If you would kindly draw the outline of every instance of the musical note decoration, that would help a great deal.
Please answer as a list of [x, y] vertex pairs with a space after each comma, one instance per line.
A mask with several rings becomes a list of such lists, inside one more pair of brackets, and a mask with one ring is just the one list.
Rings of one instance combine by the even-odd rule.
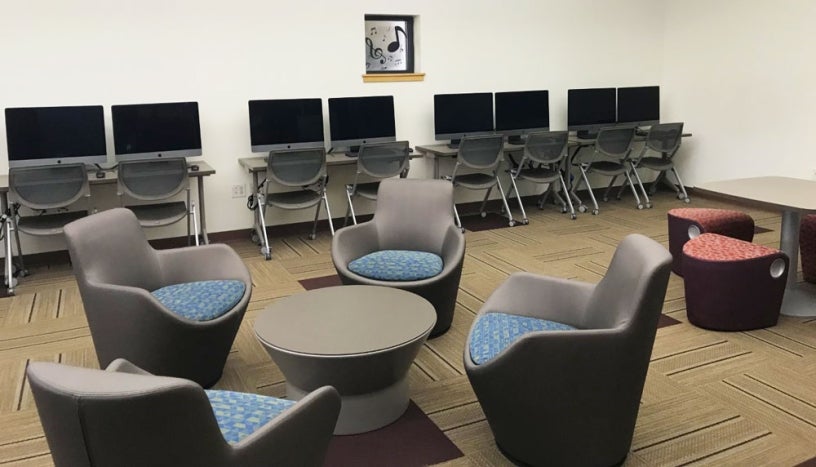
[[[366, 73], [413, 72], [412, 17], [365, 16], [365, 37]], [[376, 47], [375, 44], [381, 44], [383, 47]]]

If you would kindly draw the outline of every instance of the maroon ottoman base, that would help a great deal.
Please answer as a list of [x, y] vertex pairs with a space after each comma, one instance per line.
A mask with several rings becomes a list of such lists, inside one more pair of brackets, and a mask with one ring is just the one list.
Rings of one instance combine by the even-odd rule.
[[801, 220], [800, 235], [799, 239], [800, 243], [800, 252], [803, 275], [804, 280], [811, 283], [816, 283], [816, 215], [806, 215]]
[[683, 250], [683, 266], [687, 315], [690, 323], [703, 328], [725, 331], [742, 331], [772, 326], [777, 323], [785, 289], [789, 263], [787, 255], [778, 250], [715, 234], [703, 234], [685, 243]]
[[675, 274], [683, 276], [682, 261], [682, 254], [684, 243], [702, 233], [713, 233], [743, 240], [748, 242], [752, 241], [754, 233], [754, 220], [747, 214], [739, 211], [702, 208], [677, 208], [668, 211], [668, 222], [669, 250], [673, 257], [672, 270]]

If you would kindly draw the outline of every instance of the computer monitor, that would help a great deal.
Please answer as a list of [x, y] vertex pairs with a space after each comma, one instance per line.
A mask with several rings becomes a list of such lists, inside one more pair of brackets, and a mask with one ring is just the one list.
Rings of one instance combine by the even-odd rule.
[[5, 108], [7, 146], [10, 168], [81, 162], [92, 164], [98, 164], [107, 162], [103, 106], [67, 106], [58, 107]]
[[616, 88], [593, 88], [591, 89], [568, 89], [568, 130], [580, 130], [582, 134], [590, 132], [595, 132], [603, 126], [614, 125], [616, 121]]
[[298, 99], [253, 100], [248, 101], [249, 111], [251, 150], [255, 152], [266, 152], [278, 150], [324, 148], [324, 139], [322, 101], [319, 97]]
[[120, 105], [111, 106], [115, 154], [117, 161], [143, 159], [198, 156], [202, 154], [198, 106], [197, 102], [180, 102], [176, 103], [163, 103]]
[[549, 103], [547, 90], [534, 91], [495, 92], [495, 109], [496, 131], [510, 137], [511, 141], [519, 141], [519, 137], [535, 131], [545, 131], [549, 129]]
[[367, 96], [359, 97], [328, 98], [329, 109], [330, 131], [331, 145], [335, 147], [350, 147], [352, 152], [356, 152], [356, 147], [364, 143], [389, 142], [396, 141], [394, 106], [393, 96]]
[[493, 132], [493, 98], [492, 93], [464, 93], [460, 94], [434, 94], [434, 127], [436, 140], [450, 140], [454, 146], [463, 136], [489, 134]]
[[660, 120], [660, 101], [659, 86], [646, 86], [644, 87], [626, 87], [617, 89], [617, 121], [620, 123], [627, 123], [639, 126], [648, 126], [654, 124], [658, 124]]

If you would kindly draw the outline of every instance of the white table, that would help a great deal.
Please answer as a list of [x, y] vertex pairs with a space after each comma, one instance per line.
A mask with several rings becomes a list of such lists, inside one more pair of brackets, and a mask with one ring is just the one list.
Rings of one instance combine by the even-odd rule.
[[782, 212], [780, 240], [780, 249], [788, 255], [790, 264], [786, 288], [781, 311], [782, 315], [806, 317], [816, 316], [816, 286], [808, 283], [797, 283], [797, 276], [799, 249], [799, 235], [801, 215], [816, 213], [816, 181], [785, 177], [768, 176], [711, 182], [695, 186], [695, 191], [714, 195], [738, 202], [753, 204], [765, 208], [775, 209]]

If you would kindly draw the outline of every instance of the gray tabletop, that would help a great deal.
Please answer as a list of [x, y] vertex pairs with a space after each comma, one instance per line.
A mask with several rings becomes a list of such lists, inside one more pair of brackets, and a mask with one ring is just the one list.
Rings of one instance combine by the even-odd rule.
[[388, 287], [350, 285], [318, 289], [290, 296], [279, 300], [265, 309], [255, 321], [255, 332], [258, 338], [267, 345], [291, 352], [315, 355], [340, 356], [378, 352], [401, 346], [426, 334], [435, 325], [436, 313], [431, 303], [416, 294]]
[[816, 181], [795, 178], [774, 176], [737, 179], [702, 183], [695, 186], [695, 191], [706, 192], [739, 201], [746, 201], [767, 207], [806, 213], [816, 212]]

